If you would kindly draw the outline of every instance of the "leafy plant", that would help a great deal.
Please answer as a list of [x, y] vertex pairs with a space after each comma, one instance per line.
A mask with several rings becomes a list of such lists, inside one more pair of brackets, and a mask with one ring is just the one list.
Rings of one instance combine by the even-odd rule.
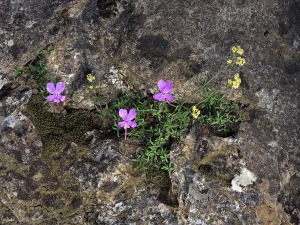
[[[236, 102], [228, 100], [225, 94], [221, 94], [221, 90], [215, 91], [211, 89], [210, 82], [217, 78], [220, 78], [220, 74], [224, 73], [228, 68], [239, 68], [243, 66], [246, 62], [245, 58], [242, 57], [244, 50], [238, 45], [231, 47], [231, 51], [233, 55], [232, 58], [227, 60], [227, 65], [221, 70], [209, 79], [210, 78], [206, 77], [199, 82], [198, 86], [204, 93], [204, 100], [197, 104], [192, 107], [192, 115], [195, 121], [199, 121], [203, 123], [211, 126], [224, 135], [222, 136], [226, 136], [230, 130], [229, 126], [240, 123], [243, 119], [238, 113], [239, 106]], [[238, 72], [236, 73], [233, 80], [229, 79], [227, 83], [229, 88], [234, 89], [238, 89], [241, 83], [241, 79]], [[200, 111], [197, 106], [202, 110], [200, 115]]]
[[[162, 102], [153, 101], [153, 98], [144, 97], [138, 93], [128, 92], [110, 107], [114, 110], [114, 129], [119, 137], [122, 129], [118, 124], [121, 120], [118, 115], [119, 109], [127, 109], [134, 108], [137, 113], [135, 119], [137, 126], [135, 129], [131, 129], [127, 135], [133, 139], [138, 141], [143, 147], [143, 151], [141, 151], [135, 160], [137, 167], [142, 170], [148, 171], [153, 168], [167, 170], [170, 174], [172, 167], [170, 160], [170, 147], [173, 142], [179, 140], [181, 135], [188, 127], [191, 122], [195, 122], [191, 113], [190, 107], [183, 104], [178, 104], [175, 106], [166, 101]], [[228, 126], [243, 121], [237, 112], [239, 105], [233, 101], [227, 100], [225, 95], [214, 92], [205, 92], [203, 101], [197, 104], [201, 111], [195, 120], [205, 124], [207, 124], [223, 134], [225, 137], [230, 130]]]
[[115, 110], [114, 125], [114, 129], [119, 137], [121, 128], [117, 125], [120, 119], [117, 115], [118, 110], [122, 108], [135, 108], [137, 112], [135, 120], [137, 124], [137, 128], [131, 130], [128, 136], [140, 142], [140, 144], [144, 146], [144, 150], [139, 154], [135, 160], [138, 168], [147, 171], [152, 168], [167, 170], [170, 173], [172, 169], [169, 152], [170, 146], [173, 141], [178, 141], [181, 133], [187, 129], [190, 122], [190, 112], [189, 108], [183, 105], [177, 105], [175, 109], [166, 102], [161, 103], [148, 98], [144, 97], [137, 93], [128, 92], [116, 102], [111, 106]]
[[210, 89], [211, 87], [209, 84], [209, 82], [208, 77], [204, 77], [204, 80], [203, 78], [200, 82], [199, 80], [198, 88], [206, 91]]
[[113, 115], [114, 111], [106, 104], [105, 107], [102, 107], [99, 109], [100, 117], [108, 119], [112, 116], [110, 115]]
[[[170, 147], [173, 141], [178, 141], [182, 132], [188, 128], [189, 124], [198, 121], [203, 124], [207, 124], [221, 133], [226, 136], [230, 130], [232, 125], [237, 124], [242, 121], [242, 117], [238, 113], [239, 106], [236, 102], [228, 100], [225, 95], [218, 91], [212, 91], [211, 82], [215, 79], [229, 67], [242, 67], [247, 61], [242, 57], [244, 50], [239, 46], [233, 46], [231, 50], [233, 54], [233, 59], [227, 59], [227, 65], [222, 70], [210, 78], [206, 77], [199, 83], [199, 88], [203, 90], [204, 94], [204, 100], [195, 105], [190, 108], [183, 104], [173, 104], [174, 96], [171, 94], [173, 82], [167, 82], [163, 80], [159, 80], [157, 84], [160, 92], [153, 95], [150, 99], [142, 96], [136, 93], [129, 92], [112, 105], [114, 112], [114, 129], [119, 137], [122, 127], [125, 131], [125, 141], [128, 136], [137, 140], [144, 146], [144, 150], [139, 154], [135, 160], [138, 168], [148, 172], [152, 168], [167, 170], [170, 174], [172, 167], [170, 160]], [[239, 88], [241, 81], [239, 73], [235, 73], [234, 80], [228, 80], [228, 85], [233, 89]], [[126, 133], [128, 128], [135, 128], [130, 130], [129, 134]], [[120, 121], [119, 115], [124, 120]], [[129, 113], [127, 109], [130, 109]]]
[[228, 134], [229, 130], [228, 126], [231, 124], [238, 123], [242, 121], [242, 117], [237, 113], [239, 107], [237, 103], [233, 101], [227, 100], [225, 95], [213, 92], [209, 93], [205, 93], [204, 96], [205, 100], [199, 103], [199, 107], [202, 113], [197, 119], [203, 123], [206, 123], [217, 129], [217, 131], [222, 132], [225, 137]]
[[15, 76], [19, 78], [25, 78], [26, 80], [31, 79], [35, 80], [38, 84], [39, 88], [39, 93], [44, 93], [45, 91], [45, 86], [49, 81], [53, 81], [51, 77], [47, 74], [46, 67], [47, 66], [46, 61], [47, 54], [48, 55], [53, 50], [48, 49], [40, 51], [35, 59], [28, 62], [23, 68], [18, 68], [20, 67], [15, 68]]

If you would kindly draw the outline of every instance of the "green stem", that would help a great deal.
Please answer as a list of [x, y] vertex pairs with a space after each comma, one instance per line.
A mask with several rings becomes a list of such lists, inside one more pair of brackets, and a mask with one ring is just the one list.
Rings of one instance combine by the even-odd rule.
[[229, 66], [225, 66], [223, 69], [216, 74], [214, 74], [216, 75], [212, 77], [206, 84], [208, 84], [218, 76], [224, 72], [228, 67]]

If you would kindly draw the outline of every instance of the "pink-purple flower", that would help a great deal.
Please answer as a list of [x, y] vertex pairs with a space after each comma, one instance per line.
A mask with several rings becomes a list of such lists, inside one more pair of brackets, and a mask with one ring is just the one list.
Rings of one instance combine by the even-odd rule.
[[51, 95], [47, 96], [47, 101], [49, 102], [53, 102], [57, 103], [65, 101], [66, 97], [66, 96], [61, 95], [61, 94], [65, 88], [65, 86], [64, 82], [58, 82], [55, 87], [54, 83], [47, 83], [47, 84], [46, 88], [49, 93], [51, 93]]
[[172, 82], [167, 82], [163, 80], [159, 80], [158, 83], [158, 87], [160, 91], [160, 93], [156, 94], [153, 95], [153, 98], [158, 101], [166, 101], [168, 103], [174, 100], [173, 94], [168, 93], [172, 91]]
[[137, 124], [135, 121], [131, 121], [136, 117], [136, 111], [133, 107], [132, 110], [131, 108], [128, 114], [128, 111], [125, 109], [120, 109], [119, 111], [119, 115], [123, 120], [122, 122], [118, 122], [118, 126], [123, 127], [125, 130], [125, 141], [126, 139], [127, 133], [127, 129], [130, 128], [134, 128], [138, 125]]

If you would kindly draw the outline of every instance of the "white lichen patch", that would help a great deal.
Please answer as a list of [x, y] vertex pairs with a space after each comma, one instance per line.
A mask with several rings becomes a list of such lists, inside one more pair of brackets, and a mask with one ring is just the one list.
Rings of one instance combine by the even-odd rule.
[[3, 43], [6, 45], [10, 47], [14, 45], [14, 41], [11, 39], [12, 40], [7, 40]]
[[242, 187], [245, 187], [254, 183], [255, 181], [256, 183], [257, 178], [254, 173], [253, 173], [247, 169], [246, 168], [242, 168], [241, 173], [240, 175], [235, 175], [234, 179], [231, 181], [232, 187], [233, 190], [239, 192], [243, 192]]
[[280, 91], [276, 89], [273, 89], [272, 92], [270, 92], [264, 89], [263, 89], [255, 94], [260, 98], [259, 101], [259, 106], [268, 110], [271, 112], [273, 112], [277, 113], [279, 110], [279, 108], [277, 104], [277, 100], [278, 96], [280, 93]]
[[4, 85], [8, 83], [8, 81], [5, 77], [3, 78], [0, 74], [0, 91]]
[[28, 28], [32, 28], [34, 24], [38, 23], [37, 22], [32, 20], [28, 21], [27, 20], [25, 27]]
[[111, 67], [109, 71], [109, 75], [108, 78], [109, 80], [115, 87], [116, 88], [121, 90], [124, 91], [126, 90], [126, 86], [125, 86], [123, 81], [122, 80], [122, 75], [119, 71], [119, 70], [114, 67]]

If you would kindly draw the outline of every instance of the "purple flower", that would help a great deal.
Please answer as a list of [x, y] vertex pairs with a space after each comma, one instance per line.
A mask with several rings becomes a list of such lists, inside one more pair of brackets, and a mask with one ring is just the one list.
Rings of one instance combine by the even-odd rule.
[[65, 88], [65, 86], [64, 82], [59, 82], [56, 84], [56, 88], [55, 85], [52, 83], [47, 83], [47, 84], [46, 88], [48, 92], [52, 94], [52, 95], [47, 96], [47, 100], [48, 102], [52, 102], [52, 101], [58, 104], [60, 102], [61, 102], [65, 101], [66, 97], [66, 96], [61, 95], [61, 94]]
[[153, 98], [158, 101], [165, 101], [169, 103], [171, 100], [172, 102], [174, 98], [172, 94], [170, 94], [168, 93], [172, 91], [172, 82], [166, 82], [163, 80], [159, 80], [158, 83], [158, 87], [161, 93], [155, 94], [154, 94]]
[[123, 120], [122, 122], [118, 122], [118, 126], [123, 127], [125, 130], [125, 141], [126, 139], [127, 133], [127, 129], [130, 128], [134, 128], [138, 125], [137, 124], [135, 121], [131, 121], [136, 117], [136, 111], [133, 107], [132, 110], [131, 108], [128, 114], [128, 111], [125, 109], [120, 109], [119, 111], [119, 115]]

